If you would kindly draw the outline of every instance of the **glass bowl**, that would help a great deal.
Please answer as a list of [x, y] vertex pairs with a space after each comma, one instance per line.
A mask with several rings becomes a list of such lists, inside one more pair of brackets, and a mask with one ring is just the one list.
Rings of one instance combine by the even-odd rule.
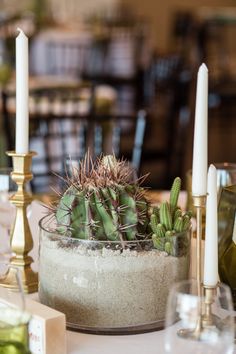
[[39, 274], [40, 279], [39, 290], [39, 298], [42, 303], [66, 314], [67, 326], [72, 329], [93, 333], [116, 334], [142, 333], [163, 328], [168, 293], [171, 286], [174, 282], [188, 278], [190, 246], [190, 232], [186, 232], [173, 236], [173, 243], [176, 249], [175, 256], [154, 249], [152, 240], [126, 241], [121, 242], [113, 241], [106, 241], [84, 240], [63, 236], [56, 231], [56, 221], [51, 217], [47, 216], [40, 220], [40, 251]]

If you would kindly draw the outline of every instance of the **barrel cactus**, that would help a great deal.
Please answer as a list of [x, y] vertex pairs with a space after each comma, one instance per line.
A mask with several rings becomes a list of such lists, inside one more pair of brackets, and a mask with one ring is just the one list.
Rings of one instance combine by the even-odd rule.
[[[161, 251], [164, 251], [171, 255], [176, 256], [183, 254], [186, 249], [188, 241], [185, 236], [184, 233], [190, 229], [191, 225], [191, 213], [187, 212], [183, 213], [180, 207], [178, 207], [178, 200], [181, 187], [181, 180], [178, 176], [174, 181], [171, 188], [169, 202], [167, 201], [161, 203], [160, 207], [154, 207], [150, 216], [150, 227], [152, 231], [152, 238], [154, 247]], [[183, 237], [172, 237], [178, 234], [183, 233]]]
[[134, 180], [133, 175], [133, 171], [124, 160], [119, 161], [113, 156], [108, 155], [97, 159], [94, 163], [87, 157], [80, 163], [80, 167], [74, 171], [74, 175], [67, 178], [68, 187], [57, 203], [53, 210], [58, 226], [58, 231], [66, 235], [81, 239], [94, 240], [127, 241], [144, 239], [149, 237], [147, 230], [149, 226], [148, 211], [149, 205], [144, 195], [144, 190], [140, 185], [139, 180]]

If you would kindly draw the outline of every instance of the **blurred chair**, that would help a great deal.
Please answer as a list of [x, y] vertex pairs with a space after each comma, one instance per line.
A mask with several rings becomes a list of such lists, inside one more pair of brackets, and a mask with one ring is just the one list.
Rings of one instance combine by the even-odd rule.
[[156, 179], [157, 183], [156, 188], [169, 188], [175, 176], [178, 175], [182, 177], [185, 149], [185, 140], [190, 120], [190, 114], [188, 106], [189, 95], [188, 90], [191, 77], [187, 69], [184, 64], [183, 59], [180, 54], [175, 54], [158, 55], [154, 56], [152, 63], [146, 75], [145, 96], [152, 106], [151, 111], [150, 126], [147, 125], [147, 134], [150, 138], [146, 140], [143, 149], [143, 161], [148, 162], [156, 161], [154, 162], [162, 166], [162, 171], [158, 171], [159, 175]]
[[91, 49], [89, 43], [82, 43], [74, 41], [67, 40], [63, 41], [48, 41], [46, 51], [48, 66], [48, 74], [61, 76], [68, 77], [80, 77], [84, 71], [86, 67]]
[[209, 162], [223, 162], [221, 161], [235, 162], [234, 145], [234, 133], [236, 126], [235, 120], [236, 114], [236, 44], [235, 40], [236, 32], [236, 13], [235, 8], [223, 8], [216, 9], [209, 9], [203, 13], [199, 20], [198, 33], [199, 64], [205, 62], [209, 70]]
[[221, 16], [212, 14], [209, 18], [204, 19], [199, 22], [197, 33], [199, 56], [199, 62], [206, 62], [211, 70], [211, 79], [215, 81], [231, 80], [236, 78], [236, 66], [235, 62], [236, 58], [236, 46], [235, 42], [236, 28], [236, 12], [234, 11], [229, 17], [225, 17], [222, 12]]
[[83, 29], [79, 32], [53, 29], [39, 33], [34, 39], [30, 50], [31, 66], [30, 64], [32, 74], [37, 75], [53, 75], [57, 76], [75, 78], [75, 77], [92, 82], [96, 85], [104, 84], [109, 85], [116, 89], [118, 95], [117, 104], [119, 113], [125, 114], [132, 114], [137, 108], [141, 108], [140, 102], [142, 101], [142, 80], [141, 75], [150, 57], [150, 49], [147, 42], [147, 35], [142, 27], [141, 23], [123, 26], [118, 24], [102, 23], [99, 32], [97, 28], [90, 25], [87, 29]]
[[[30, 109], [30, 150], [36, 151], [39, 154], [33, 158], [33, 162], [32, 169], [34, 176], [32, 183], [32, 188], [34, 192], [47, 192], [50, 185], [58, 185], [60, 178], [55, 178], [54, 173], [62, 175], [65, 168], [66, 158], [70, 157], [78, 159], [83, 158], [86, 151], [90, 150], [90, 154], [93, 158], [102, 153], [106, 154], [114, 152], [117, 156], [124, 155], [125, 158], [132, 159], [135, 169], [139, 169], [143, 143], [146, 119], [146, 113], [142, 111], [135, 115], [129, 116], [121, 116], [114, 113], [110, 108], [104, 107], [104, 99], [102, 103], [96, 97], [96, 89], [87, 84], [74, 87], [52, 87], [35, 89], [30, 91], [29, 105]], [[8, 139], [8, 150], [14, 149], [15, 93], [5, 91], [3, 94], [3, 107], [4, 129]], [[132, 143], [128, 150], [121, 151], [120, 146], [123, 136], [123, 130], [127, 128], [128, 123], [129, 135], [134, 135]]]
[[89, 52], [92, 42], [92, 35], [88, 32], [75, 30], [67, 31], [56, 27], [56, 28], [47, 29], [38, 33], [32, 40], [30, 48], [30, 70], [33, 75], [41, 76], [50, 75], [58, 76], [66, 78], [79, 78], [82, 71], [83, 72], [88, 61]]

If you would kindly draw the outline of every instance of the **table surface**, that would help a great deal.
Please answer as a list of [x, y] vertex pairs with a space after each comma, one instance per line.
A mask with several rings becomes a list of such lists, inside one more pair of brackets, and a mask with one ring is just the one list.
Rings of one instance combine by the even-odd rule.
[[165, 353], [164, 348], [164, 330], [150, 333], [136, 335], [112, 336], [106, 336], [86, 334], [79, 333], [67, 331], [67, 354], [111, 354], [129, 354], [133, 353], [140, 354], [160, 354]]
[[[67, 339], [67, 354], [121, 354], [128, 354], [132, 353], [141, 354], [160, 354], [165, 353], [164, 348], [164, 342], [165, 330], [135, 335], [125, 335], [119, 336], [86, 334], [77, 332], [67, 331], [66, 335]], [[39, 232], [38, 227], [38, 221], [45, 215], [46, 211], [45, 207], [37, 201], [33, 201], [28, 211], [29, 222], [34, 241], [34, 247], [30, 254], [35, 261], [32, 267], [34, 270], [38, 269], [37, 259], [38, 257], [38, 236]], [[14, 208], [10, 205], [7, 206], [1, 202], [0, 205], [0, 224], [1, 222], [1, 217], [6, 223], [7, 217], [11, 222], [14, 217]], [[168, 193], [157, 193], [152, 195], [152, 200], [157, 202], [168, 197]], [[186, 202], [186, 194], [181, 194], [181, 204]], [[31, 297], [35, 298], [36, 294], [32, 294]], [[235, 346], [234, 354], [236, 354], [236, 348]], [[192, 269], [194, 269], [194, 265], [192, 263]], [[194, 245], [195, 240], [193, 240], [193, 249]], [[50, 354], [57, 354], [55, 353], [47, 353]]]

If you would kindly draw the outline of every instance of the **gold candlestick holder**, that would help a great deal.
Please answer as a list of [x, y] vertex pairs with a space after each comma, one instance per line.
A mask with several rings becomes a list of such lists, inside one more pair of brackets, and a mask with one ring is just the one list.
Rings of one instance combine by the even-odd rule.
[[196, 326], [194, 330], [182, 329], [178, 331], [178, 335], [184, 338], [200, 339], [203, 326], [202, 318], [202, 314], [201, 307], [202, 307], [201, 300], [203, 293], [201, 268], [202, 262], [202, 254], [201, 250], [202, 244], [201, 246], [202, 240], [202, 221], [203, 211], [206, 206], [206, 195], [201, 195], [197, 196], [192, 196], [193, 200], [193, 204], [196, 209], [196, 271], [197, 291], [197, 295], [200, 300], [199, 303], [199, 317], [197, 321]]
[[[30, 152], [26, 154], [18, 154], [14, 151], [10, 151], [6, 154], [12, 157], [13, 163], [13, 171], [11, 174], [12, 179], [15, 181], [18, 187], [17, 192], [9, 199], [16, 207], [16, 216], [14, 225], [11, 234], [11, 247], [13, 254], [13, 256], [10, 261], [11, 265], [15, 266], [19, 269], [22, 281], [24, 292], [29, 293], [36, 292], [38, 288], [38, 274], [34, 272], [31, 267], [33, 260], [28, 254], [33, 249], [33, 241], [27, 217], [27, 207], [32, 202], [32, 198], [26, 189], [26, 185], [33, 177], [31, 170], [32, 157], [37, 154], [34, 152]], [[10, 271], [1, 283], [1, 285], [16, 291], [17, 289], [17, 285], [15, 281], [15, 274]]]
[[218, 317], [212, 314], [212, 305], [214, 301], [214, 299], [216, 295], [217, 289], [217, 285], [215, 286], [209, 286], [203, 285], [204, 295], [204, 309], [202, 319], [202, 324], [203, 328], [211, 327], [215, 325], [217, 322]]
[[201, 287], [202, 291], [202, 295], [199, 299], [198, 310], [199, 312], [195, 328], [191, 329], [186, 328], [178, 330], [178, 336], [185, 339], [190, 339], [199, 341], [204, 340], [204, 332], [211, 327], [216, 327], [219, 320], [217, 316], [213, 314], [212, 310], [212, 306], [216, 297], [218, 284], [215, 286], [208, 286], [202, 285]]
[[196, 291], [198, 299], [198, 315], [195, 328], [193, 329], [179, 329], [178, 334], [181, 338], [190, 339], [201, 341], [204, 331], [208, 328], [216, 325], [218, 320], [217, 316], [213, 315], [212, 310], [212, 305], [214, 301], [216, 294], [217, 287], [218, 285], [210, 287], [202, 284], [202, 274], [201, 270], [202, 260], [202, 251], [201, 253], [202, 245], [202, 232], [203, 234], [202, 221], [203, 211], [206, 205], [206, 195], [200, 196], [193, 196], [193, 204], [196, 209], [196, 242], [197, 240], [196, 249], [196, 284], [197, 288]]
[[202, 276], [201, 272], [202, 258], [202, 254], [201, 250], [202, 244], [201, 246], [202, 240], [202, 223], [203, 209], [205, 209], [206, 205], [206, 195], [203, 195], [199, 196], [193, 196], [193, 204], [196, 209], [196, 242], [197, 240], [196, 249], [196, 276], [198, 291], [198, 296], [202, 296]]

